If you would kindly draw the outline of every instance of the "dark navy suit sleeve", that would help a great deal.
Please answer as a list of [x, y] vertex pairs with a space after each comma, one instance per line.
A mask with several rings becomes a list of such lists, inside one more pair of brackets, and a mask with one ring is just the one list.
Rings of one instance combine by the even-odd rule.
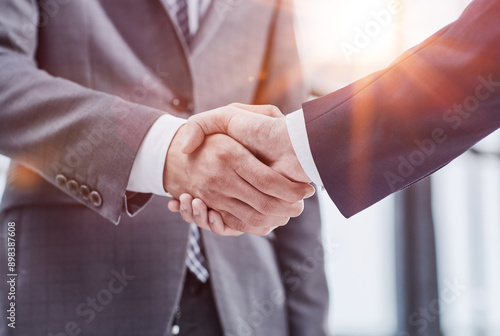
[[366, 208], [398, 190], [405, 188], [447, 164], [500, 126], [500, 0], [475, 0], [465, 11], [459, 19], [407, 52], [389, 67], [328, 95], [303, 105], [309, 140], [314, 159], [328, 193], [344, 216], [349, 217]]

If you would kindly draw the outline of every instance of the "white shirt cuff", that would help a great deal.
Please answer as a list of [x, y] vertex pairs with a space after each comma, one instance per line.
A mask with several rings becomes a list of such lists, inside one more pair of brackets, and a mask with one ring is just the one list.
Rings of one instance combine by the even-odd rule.
[[311, 181], [324, 190], [324, 187], [320, 175], [313, 158], [308, 139], [303, 110], [301, 109], [286, 116], [286, 120], [288, 132], [290, 138], [296, 155], [304, 171]]
[[132, 192], [147, 193], [151, 193], [162, 196], [171, 196], [164, 190], [163, 183], [163, 174], [167, 152], [171, 142], [178, 130], [188, 120], [165, 114], [155, 122], [146, 135], [141, 145], [134, 161], [128, 183], [127, 190]]

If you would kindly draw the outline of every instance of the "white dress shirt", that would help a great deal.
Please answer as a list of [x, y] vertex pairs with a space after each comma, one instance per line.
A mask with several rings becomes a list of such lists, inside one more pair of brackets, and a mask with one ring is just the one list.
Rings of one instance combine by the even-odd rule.
[[304, 115], [302, 109], [287, 115], [286, 120], [288, 133], [290, 138], [296, 155], [305, 173], [311, 180], [314, 183], [319, 187], [324, 188], [319, 172], [313, 158], [307, 134]]
[[[164, 190], [163, 183], [163, 175], [166, 157], [171, 142], [180, 127], [186, 123], [185, 119], [179, 118], [168, 114], [164, 114], [155, 122], [146, 135], [140, 147], [134, 162], [132, 168], [127, 187], [128, 191], [144, 193], [150, 193], [162, 196], [171, 196]], [[288, 132], [294, 149], [299, 161], [307, 176], [318, 186], [323, 186], [321, 179], [310, 150], [304, 118], [302, 109], [288, 115], [286, 119]], [[190, 33], [193, 37], [199, 29], [200, 19], [205, 15], [212, 0], [188, 0], [188, 6]], [[177, 9], [177, 5], [176, 0], [167, 0], [171, 13], [176, 13]]]

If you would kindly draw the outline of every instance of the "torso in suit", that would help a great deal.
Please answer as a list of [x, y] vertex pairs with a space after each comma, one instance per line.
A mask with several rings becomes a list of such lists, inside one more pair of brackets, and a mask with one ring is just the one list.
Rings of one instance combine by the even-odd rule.
[[[183, 117], [233, 102], [276, 104], [285, 111], [297, 109], [304, 97], [293, 31], [290, 1], [222, 1], [210, 8], [189, 48], [181, 38], [162, 1], [63, 0], [35, 1], [2, 1], [0, 16], [0, 152], [13, 159], [0, 215], [1, 265], [6, 265], [6, 236], [9, 222], [16, 222], [16, 329], [9, 328], [4, 317], [0, 323], [1, 335], [166, 335], [170, 330], [186, 272], [185, 262], [189, 227], [178, 215], [169, 213], [166, 208], [167, 199], [126, 192], [128, 176], [142, 139], [156, 119], [166, 112]], [[210, 274], [211, 286], [225, 335], [324, 335], [328, 297], [324, 272], [317, 200], [310, 200], [302, 216], [267, 237], [244, 235], [237, 238], [224, 238], [203, 231], [202, 240]], [[6, 281], [2, 281], [1, 303], [4, 313], [8, 306]]]
[[330, 196], [344, 215], [349, 217], [398, 190], [405, 188], [445, 165], [500, 126], [500, 2], [496, 0], [476, 0], [468, 7], [460, 18], [402, 56], [386, 69], [371, 75], [338, 91], [304, 105], [304, 113], [311, 150], [323, 182]]

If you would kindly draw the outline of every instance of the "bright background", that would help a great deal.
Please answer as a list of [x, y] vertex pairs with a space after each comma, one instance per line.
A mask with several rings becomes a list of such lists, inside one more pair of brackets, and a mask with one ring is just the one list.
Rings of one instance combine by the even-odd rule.
[[[468, 289], [454, 301], [442, 309], [442, 329], [447, 336], [491, 336], [500, 334], [500, 159], [493, 157], [481, 158], [466, 154], [435, 175], [433, 191], [438, 260], [439, 284], [456, 279]], [[320, 94], [332, 91], [387, 65], [404, 50], [419, 42], [458, 17], [469, 1], [465, 0], [401, 0], [402, 8], [400, 15], [391, 17], [391, 22], [370, 40], [369, 44], [348, 60], [340, 48], [344, 44], [353, 44], [357, 29], [364, 29], [374, 21], [371, 12], [387, 9], [392, 0], [296, 0], [299, 42], [305, 69], [314, 92]], [[321, 198], [325, 240], [334, 250], [328, 256], [327, 269], [331, 290], [332, 305], [330, 324], [336, 335], [382, 336], [395, 335], [396, 327], [395, 269], [393, 201], [391, 197], [348, 220], [344, 219], [323, 192]], [[494, 151], [500, 151], [500, 136], [496, 134], [479, 146]], [[3, 189], [8, 159], [0, 157], [0, 195]]]

